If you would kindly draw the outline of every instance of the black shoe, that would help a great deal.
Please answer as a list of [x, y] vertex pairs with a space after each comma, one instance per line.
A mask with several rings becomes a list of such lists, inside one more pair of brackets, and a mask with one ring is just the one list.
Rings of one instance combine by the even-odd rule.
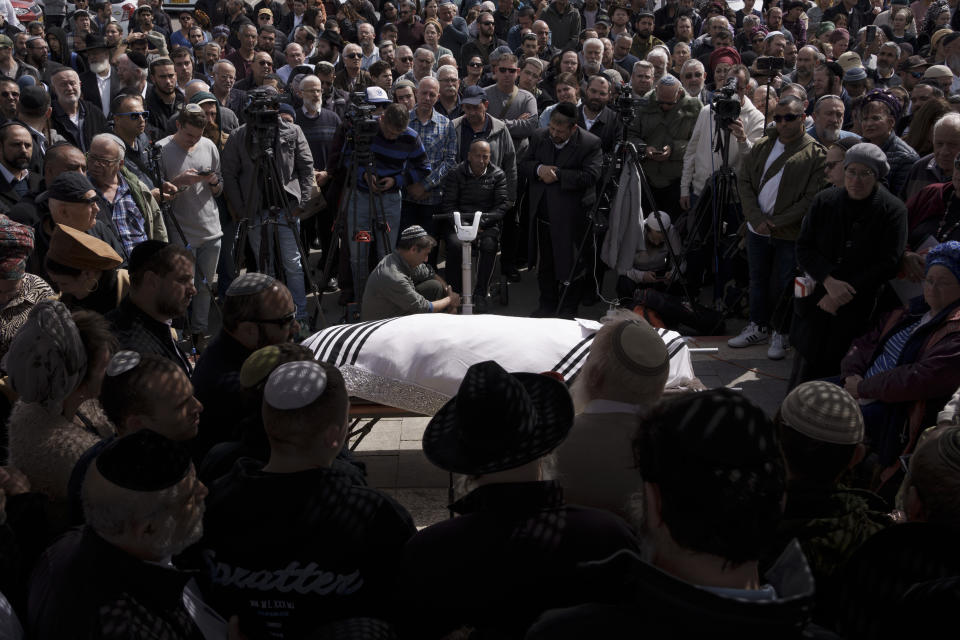
[[473, 310], [475, 314], [479, 314], [488, 313], [489, 307], [489, 303], [486, 294], [482, 293], [478, 293], [474, 298], [474, 308]]
[[522, 281], [521, 275], [515, 266], [501, 270], [503, 274], [509, 282], [517, 283]]

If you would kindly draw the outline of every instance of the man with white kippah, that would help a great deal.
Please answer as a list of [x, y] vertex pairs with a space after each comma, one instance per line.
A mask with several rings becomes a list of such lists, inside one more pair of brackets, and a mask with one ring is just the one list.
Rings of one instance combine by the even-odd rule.
[[364, 290], [361, 308], [362, 321], [375, 320], [419, 313], [447, 312], [456, 313], [460, 303], [460, 296], [437, 275], [427, 263], [431, 251], [436, 245], [436, 241], [420, 225], [413, 225], [403, 230], [397, 243], [396, 250], [384, 257], [370, 274]]
[[198, 579], [206, 602], [219, 611], [239, 614], [241, 631], [248, 637], [327, 637], [320, 629], [327, 623], [353, 617], [391, 619], [393, 584], [405, 542], [416, 532], [411, 516], [402, 506], [386, 494], [354, 483], [349, 475], [333, 465], [335, 458], [347, 442], [349, 399], [343, 376], [333, 365], [311, 361], [293, 361], [278, 366], [266, 380], [261, 413], [271, 452], [267, 464], [248, 458], [241, 459], [230, 473], [216, 482], [206, 502], [205, 535], [199, 546], [206, 568]]
[[290, 290], [270, 275], [248, 272], [234, 279], [224, 297], [221, 330], [211, 341], [199, 360], [192, 379], [196, 390], [197, 397], [204, 405], [194, 452], [198, 460], [214, 445], [220, 442], [239, 439], [239, 423], [246, 417], [243, 404], [236, 401], [243, 389], [239, 379], [241, 367], [250, 354], [262, 347], [291, 341], [300, 328], [295, 316], [295, 305]]

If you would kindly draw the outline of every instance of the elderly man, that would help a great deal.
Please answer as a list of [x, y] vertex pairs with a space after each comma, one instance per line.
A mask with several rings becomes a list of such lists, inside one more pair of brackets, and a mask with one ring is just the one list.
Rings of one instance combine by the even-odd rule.
[[375, 31], [373, 25], [369, 23], [364, 22], [357, 25], [357, 33], [358, 43], [361, 47], [363, 56], [362, 57], [361, 68], [366, 71], [371, 64], [380, 60], [379, 52], [375, 43], [376, 37]]
[[419, 313], [435, 313], [439, 312], [456, 313], [460, 304], [460, 298], [450, 285], [445, 285], [426, 264], [431, 252], [437, 242], [420, 226], [414, 225], [403, 230], [397, 243], [396, 250], [384, 257], [369, 275], [364, 288], [360, 315], [363, 321], [377, 320]]
[[708, 105], [712, 103], [713, 93], [705, 87], [706, 73], [703, 63], [698, 60], [688, 59], [682, 66], [680, 72], [680, 80], [685, 92], [690, 96], [699, 99], [703, 105]]
[[[491, 218], [481, 221], [481, 229], [475, 243], [479, 251], [476, 285], [473, 289], [474, 312], [483, 313], [487, 308], [486, 294], [492, 274], [496, 253], [498, 248], [502, 217], [509, 208], [510, 202], [507, 196], [507, 179], [503, 170], [490, 162], [491, 146], [486, 140], [476, 139], [472, 142], [466, 159], [447, 175], [444, 184], [442, 211], [447, 214], [458, 211], [464, 214], [464, 224], [470, 223], [468, 215], [480, 211]], [[447, 236], [447, 259], [446, 278], [455, 291], [462, 292], [462, 243], [452, 230]]]
[[823, 186], [825, 149], [804, 131], [803, 102], [794, 95], [780, 99], [774, 111], [775, 130], [758, 142], [747, 157], [739, 177], [739, 187], [744, 214], [747, 221], [747, 251], [750, 279], [750, 322], [739, 335], [728, 340], [728, 345], [736, 349], [771, 342], [767, 354], [770, 359], [783, 359], [787, 345], [786, 336], [774, 326], [770, 337], [770, 325], [773, 309], [793, 277], [796, 260], [796, 240], [800, 233], [800, 225], [813, 197]]
[[880, 46], [876, 56], [876, 71], [874, 75], [874, 86], [877, 88], [890, 88], [902, 85], [902, 79], [897, 75], [896, 66], [900, 58], [901, 53], [899, 45], [892, 41], [887, 41]]
[[[190, 576], [174, 567], [169, 560], [202, 538], [205, 486], [197, 479], [187, 448], [150, 430], [142, 430], [109, 443], [90, 466], [83, 487], [83, 502], [86, 525], [61, 538], [42, 555], [31, 579], [28, 611], [30, 626], [38, 640], [78, 635], [87, 637], [111, 635], [119, 628], [152, 629], [163, 637], [178, 638], [203, 637], [191, 613], [199, 604], [184, 587]], [[99, 568], [93, 574], [79, 568], [92, 564]], [[60, 591], [60, 587], [69, 588], [69, 596]]]
[[576, 414], [570, 434], [556, 452], [558, 473], [564, 478], [565, 493], [571, 502], [610, 511], [626, 517], [629, 500], [636, 490], [636, 474], [633, 463], [631, 443], [636, 432], [638, 418], [651, 410], [660, 401], [669, 373], [669, 357], [663, 341], [655, 329], [631, 312], [623, 312], [608, 320], [595, 335], [586, 361], [571, 388]]
[[83, 151], [87, 151], [94, 135], [107, 129], [106, 117], [99, 106], [82, 99], [80, 78], [74, 70], [68, 67], [59, 67], [54, 72], [51, 78], [54, 100], [50, 119], [52, 127], [69, 142]]
[[[275, 71], [280, 77], [284, 84], [288, 84], [293, 69], [297, 67], [305, 64], [306, 57], [302, 46], [294, 42], [290, 42], [284, 50], [285, 58], [285, 64]], [[312, 68], [314, 65], [306, 65]]]
[[167, 233], [160, 209], [149, 188], [124, 166], [125, 143], [115, 135], [106, 133], [94, 136], [88, 155], [88, 175], [96, 188], [100, 211], [97, 218], [115, 229], [122, 243], [122, 256], [128, 258], [135, 246], [148, 239], [167, 242]]
[[680, 187], [684, 155], [702, 106], [699, 99], [686, 94], [679, 80], [671, 75], [665, 75], [656, 83], [655, 98], [640, 109], [641, 117], [631, 125], [630, 138], [641, 139], [647, 146], [646, 155], [642, 160], [645, 173], [658, 208], [674, 216], [679, 215]]
[[451, 120], [458, 118], [462, 113], [461, 100], [459, 92], [459, 77], [456, 67], [449, 65], [444, 65], [439, 68], [437, 72], [437, 79], [440, 87], [438, 100], [434, 106], [437, 112]]
[[933, 128], [933, 153], [927, 155], [920, 158], [913, 164], [907, 177], [902, 197], [908, 202], [925, 187], [930, 184], [950, 182], [955, 170], [954, 162], [960, 151], [960, 114], [953, 112], [948, 112], [939, 118]]
[[94, 34], [88, 34], [82, 51], [86, 54], [88, 70], [79, 76], [81, 83], [81, 92], [83, 99], [99, 107], [105, 115], [109, 115], [111, 101], [122, 91], [121, 81], [117, 73], [110, 64], [110, 56], [112, 49], [108, 47], [101, 36]]
[[[715, 119], [716, 115], [712, 105], [700, 111], [685, 151], [680, 186], [680, 208], [686, 210], [695, 208], [710, 178], [722, 165], [722, 158], [716, 148], [717, 127]], [[730, 73], [737, 77], [737, 94], [741, 107], [739, 118], [728, 126], [730, 133], [728, 153], [730, 167], [738, 176], [744, 159], [752, 147], [763, 136], [764, 117], [746, 95], [749, 84], [749, 71], [744, 65], [736, 65]]]
[[600, 139], [577, 126], [578, 111], [572, 103], [559, 103], [552, 111], [548, 128], [535, 131], [527, 151], [518, 163], [518, 172], [529, 180], [530, 222], [530, 256], [538, 256], [539, 307], [534, 313], [536, 317], [575, 317], [586, 283], [586, 265], [574, 262], [577, 244], [585, 232], [586, 216], [596, 197], [596, 183], [600, 176], [602, 153]]
[[843, 101], [837, 96], [831, 95], [821, 96], [815, 103], [812, 116], [813, 124], [807, 129], [807, 133], [823, 146], [828, 146], [841, 139], [851, 137], [858, 137], [854, 133], [841, 129], [844, 118], [845, 110]]
[[343, 50], [343, 73], [337, 73], [334, 83], [334, 87], [349, 93], [362, 91], [373, 84], [370, 74], [361, 68], [361, 62], [363, 55], [361, 47], [355, 44], [346, 44]]
[[435, 77], [435, 72], [433, 71], [434, 59], [434, 53], [429, 49], [425, 47], [421, 47], [416, 50], [414, 54], [414, 59], [412, 68], [401, 77], [408, 80], [416, 85], [422, 78], [429, 77]]
[[[286, 285], [290, 288], [297, 306], [296, 317], [305, 320], [307, 316], [307, 301], [301, 256], [296, 241], [299, 230], [298, 214], [311, 197], [316, 186], [313, 159], [303, 131], [295, 125], [278, 118], [276, 138], [274, 142], [274, 157], [281, 175], [286, 176], [286, 181], [275, 190], [264, 192], [258, 166], [253, 159], [253, 137], [247, 124], [243, 125], [231, 135], [221, 156], [224, 187], [228, 205], [234, 218], [250, 226], [249, 238], [253, 251], [273, 270], [275, 265], [282, 265]], [[255, 89], [251, 94], [262, 100], [276, 99], [276, 93], [267, 87]], [[274, 233], [276, 240], [262, 245], [263, 240]], [[278, 247], [280, 255], [273, 255]]]
[[401, 229], [416, 224], [422, 226], [430, 234], [436, 237], [434, 215], [440, 212], [440, 205], [442, 194], [442, 183], [445, 175], [457, 165], [457, 139], [455, 130], [449, 119], [435, 111], [434, 107], [439, 96], [439, 83], [433, 77], [424, 77], [419, 82], [416, 93], [416, 108], [410, 112], [409, 126], [419, 136], [427, 155], [430, 171], [423, 181], [408, 184], [403, 188], [401, 215]]

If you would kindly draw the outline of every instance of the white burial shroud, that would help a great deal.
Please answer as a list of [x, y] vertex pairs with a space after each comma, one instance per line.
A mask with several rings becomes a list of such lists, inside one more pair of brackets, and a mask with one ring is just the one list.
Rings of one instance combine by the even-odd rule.
[[[318, 359], [336, 365], [344, 375], [350, 395], [373, 402], [426, 415], [433, 415], [457, 390], [468, 368], [479, 361], [494, 360], [509, 372], [559, 372], [568, 385], [575, 379], [586, 359], [595, 333], [602, 324], [588, 320], [539, 319], [492, 315], [461, 316], [446, 314], [418, 314], [383, 320], [334, 326], [323, 330], [306, 339], [302, 344], [314, 351]], [[663, 329], [657, 329], [670, 354], [670, 370], [666, 389], [682, 389], [694, 384], [695, 379], [689, 351], [679, 333]]]

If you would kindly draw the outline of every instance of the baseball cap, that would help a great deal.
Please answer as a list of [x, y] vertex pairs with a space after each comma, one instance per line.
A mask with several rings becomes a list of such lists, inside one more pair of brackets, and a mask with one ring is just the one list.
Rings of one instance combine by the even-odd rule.
[[486, 93], [479, 87], [475, 85], [471, 85], [465, 90], [461, 101], [462, 104], [478, 105], [488, 100]]
[[13, 48], [13, 43], [12, 39], [8, 36], [0, 33], [0, 48], [6, 47], [7, 48]]

